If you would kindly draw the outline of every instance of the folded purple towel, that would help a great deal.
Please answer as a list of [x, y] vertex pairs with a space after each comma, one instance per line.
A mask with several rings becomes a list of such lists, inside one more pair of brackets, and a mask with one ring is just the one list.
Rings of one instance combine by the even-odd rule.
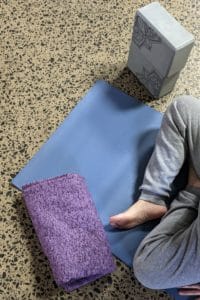
[[22, 191], [28, 211], [44, 252], [50, 263], [56, 283], [64, 288], [68, 291], [71, 291], [111, 272], [115, 270], [115, 265], [105, 233], [104, 229], [86, 184], [85, 179], [77, 174], [69, 174], [33, 183], [23, 186]]

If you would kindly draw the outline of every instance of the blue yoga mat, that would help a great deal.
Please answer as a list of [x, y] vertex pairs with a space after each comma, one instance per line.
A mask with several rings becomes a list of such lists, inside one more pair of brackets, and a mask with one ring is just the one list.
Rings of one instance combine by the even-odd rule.
[[[135, 98], [129, 96], [104, 81], [97, 81], [64, 121], [22, 170], [18, 174], [12, 181], [13, 185], [20, 189], [25, 184], [43, 179], [49, 178], [68, 173], [78, 173], [85, 177], [90, 191], [107, 234], [113, 254], [122, 260], [128, 266], [132, 267], [132, 258], [140, 242], [146, 235], [156, 224], [156, 222], [150, 222], [142, 225], [130, 230], [117, 230], [112, 228], [109, 224], [109, 217], [126, 209], [138, 198], [138, 188], [142, 181], [145, 168], [153, 150], [157, 133], [161, 123], [162, 118], [162, 114], [142, 103]], [[182, 297], [178, 296], [176, 289], [167, 291], [177, 299], [190, 299], [187, 297]]]

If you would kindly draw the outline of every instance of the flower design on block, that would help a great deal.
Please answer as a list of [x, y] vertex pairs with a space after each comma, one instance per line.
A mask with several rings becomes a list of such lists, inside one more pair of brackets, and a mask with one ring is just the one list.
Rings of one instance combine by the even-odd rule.
[[144, 66], [142, 72], [143, 73], [136, 73], [136, 75], [141, 82], [145, 85], [154, 96], [158, 96], [159, 94], [160, 89], [162, 84], [162, 80], [158, 74], [157, 74], [155, 70], [151, 71], [146, 70]]
[[161, 43], [162, 41], [160, 37], [153, 31], [153, 29], [146, 24], [141, 17], [137, 16], [136, 15], [135, 26], [134, 24], [133, 40], [140, 49], [143, 46], [147, 48], [149, 50], [151, 50], [153, 44]]

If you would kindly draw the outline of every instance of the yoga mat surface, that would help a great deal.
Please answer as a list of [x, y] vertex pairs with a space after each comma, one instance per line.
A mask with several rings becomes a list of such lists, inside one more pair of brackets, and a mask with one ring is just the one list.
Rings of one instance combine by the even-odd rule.
[[[120, 212], [129, 207], [138, 198], [138, 188], [142, 181], [144, 171], [153, 149], [157, 133], [161, 123], [162, 118], [162, 114], [147, 106], [136, 99], [127, 95], [121, 91], [113, 87], [104, 81], [98, 81], [94, 85], [42, 147], [12, 181], [17, 188], [21, 189], [23, 185], [36, 181], [53, 177], [69, 173], [77, 173], [85, 178], [90, 192], [94, 201], [111, 246], [112, 253], [122, 260], [128, 266], [132, 267], [132, 258], [140, 242], [151, 229], [155, 226], [156, 222], [150, 222], [130, 230], [118, 230], [114, 229], [109, 226], [109, 216]], [[174, 295], [175, 299], [190, 299], [178, 296], [177, 291], [175, 289], [167, 291]]]

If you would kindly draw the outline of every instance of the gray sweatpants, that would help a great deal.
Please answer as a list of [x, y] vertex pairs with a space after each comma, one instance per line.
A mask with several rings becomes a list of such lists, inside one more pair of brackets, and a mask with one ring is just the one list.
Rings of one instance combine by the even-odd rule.
[[200, 188], [195, 188], [190, 186], [186, 186], [178, 193], [174, 199], [170, 202], [170, 195], [172, 194], [174, 179], [180, 171], [185, 161], [188, 160], [193, 166], [198, 176], [200, 177], [200, 100], [189, 96], [183, 96], [175, 99], [169, 107], [164, 115], [161, 128], [158, 134], [154, 151], [147, 166], [142, 186], [140, 199], [149, 201], [159, 205], [166, 205], [169, 209], [160, 222], [144, 239], [137, 250], [133, 262], [133, 267], [136, 278], [145, 286], [154, 289], [163, 289], [188, 285], [200, 282]]

